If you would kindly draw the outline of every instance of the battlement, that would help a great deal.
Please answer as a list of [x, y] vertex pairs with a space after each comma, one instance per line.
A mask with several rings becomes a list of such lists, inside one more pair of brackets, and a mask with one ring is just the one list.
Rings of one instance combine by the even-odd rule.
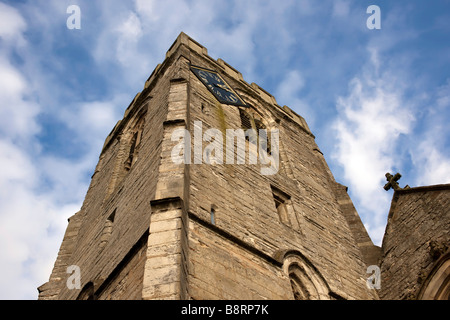
[[290, 108], [286, 106], [279, 106], [275, 97], [260, 86], [254, 82], [250, 84], [244, 80], [242, 73], [237, 70], [222, 59], [220, 57], [216, 60], [209, 56], [207, 48], [203, 46], [183, 32], [182, 31], [167, 52], [165, 60], [154, 69], [146, 82], [144, 89], [148, 89], [151, 85], [159, 76], [160, 72], [163, 72], [165, 64], [167, 64], [176, 54], [181, 46], [185, 46], [192, 52], [204, 58], [214, 65], [217, 70], [238, 82], [246, 88], [254, 96], [260, 98], [266, 103], [283, 114], [283, 117], [297, 123], [305, 132], [314, 137], [305, 119]]

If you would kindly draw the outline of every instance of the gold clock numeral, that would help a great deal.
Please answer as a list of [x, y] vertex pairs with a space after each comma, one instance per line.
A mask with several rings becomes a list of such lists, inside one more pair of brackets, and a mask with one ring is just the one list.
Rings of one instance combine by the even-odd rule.
[[207, 86], [213, 94], [214, 93], [216, 92], [216, 91], [214, 87], [212, 86], [214, 85], [208, 84]]
[[208, 73], [202, 70], [200, 70], [199, 73], [200, 77], [204, 78], [208, 78]]
[[217, 75], [216, 74], [212, 74], [213, 78], [217, 81], [221, 83], [223, 83], [222, 79]]
[[216, 86], [228, 92], [231, 92], [231, 89], [224, 84], [216, 84]]
[[200, 72], [199, 70], [199, 74], [200, 78], [205, 82], [203, 83], [209, 83], [208, 77], [209, 79], [209, 73], [205, 71], [201, 70]]
[[236, 96], [232, 94], [227, 96], [228, 100], [235, 103], [239, 101], [238, 100]]

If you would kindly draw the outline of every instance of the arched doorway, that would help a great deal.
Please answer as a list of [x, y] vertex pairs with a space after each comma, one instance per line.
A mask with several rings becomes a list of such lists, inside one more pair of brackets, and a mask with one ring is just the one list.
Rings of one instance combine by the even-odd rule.
[[418, 295], [418, 299], [423, 300], [450, 300], [450, 253], [448, 250], [437, 262], [426, 279]]

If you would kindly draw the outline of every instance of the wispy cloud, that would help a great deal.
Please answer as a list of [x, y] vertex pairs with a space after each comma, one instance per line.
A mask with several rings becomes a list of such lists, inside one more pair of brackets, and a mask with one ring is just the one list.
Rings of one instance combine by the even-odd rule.
[[349, 95], [337, 98], [337, 105], [338, 115], [334, 123], [337, 142], [333, 157], [344, 168], [344, 179], [349, 185], [351, 193], [359, 205], [362, 214], [366, 213], [366, 224], [376, 243], [380, 244], [383, 234], [384, 228], [379, 228], [375, 231], [369, 229], [378, 226], [382, 226], [389, 207], [389, 197], [382, 188], [385, 173], [394, 170], [399, 163], [400, 136], [410, 134], [414, 121], [414, 106], [404, 99], [404, 89], [403, 80], [398, 73], [394, 75], [391, 71], [379, 72], [380, 65], [377, 54], [372, 49], [369, 55], [370, 59], [363, 71], [349, 82]]
[[414, 181], [416, 185], [424, 185], [450, 183], [450, 151], [447, 146], [449, 145], [450, 129], [446, 115], [450, 109], [450, 77], [446, 84], [437, 88], [431, 95], [425, 112], [423, 113], [422, 126], [414, 136], [414, 141], [419, 141], [416, 147], [411, 149], [411, 157], [414, 165], [417, 169], [417, 175]]
[[27, 26], [25, 21], [17, 9], [0, 2], [0, 37], [3, 41], [14, 42], [14, 44], [19, 45], [23, 44], [24, 39], [22, 34], [26, 29]]
[[8, 62], [5, 56], [0, 57], [0, 84], [1, 88], [0, 95], [0, 124], [0, 132], [4, 137], [8, 136], [9, 139], [25, 138], [38, 132], [40, 128], [35, 119], [41, 108], [35, 103], [27, 99], [27, 91], [28, 83], [22, 74]]

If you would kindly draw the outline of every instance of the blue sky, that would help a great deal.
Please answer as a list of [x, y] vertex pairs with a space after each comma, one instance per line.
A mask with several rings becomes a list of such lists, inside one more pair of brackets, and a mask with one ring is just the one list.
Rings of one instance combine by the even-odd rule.
[[[143, 1], [92, 1], [60, 0], [4, 1], [0, 2], [0, 269], [0, 299], [37, 299], [37, 287], [47, 281], [54, 263], [69, 217], [81, 207], [104, 140], [157, 64], [163, 61], [165, 53], [182, 30], [206, 47], [213, 58], [221, 58], [241, 72], [248, 83], [254, 82], [275, 96], [279, 105], [287, 105], [306, 119], [337, 181], [349, 187], [349, 193], [374, 242], [381, 244], [392, 193], [383, 190], [385, 172], [400, 172], [403, 176], [399, 184], [414, 186], [450, 183], [450, 1], [315, 0], [279, 1], [238, 0], [234, 1]], [[68, 5], [78, 5], [81, 10], [81, 30], [69, 30], [66, 26]], [[379, 5], [381, 12], [381, 30], [369, 30], [366, 25], [368, 5]]]

